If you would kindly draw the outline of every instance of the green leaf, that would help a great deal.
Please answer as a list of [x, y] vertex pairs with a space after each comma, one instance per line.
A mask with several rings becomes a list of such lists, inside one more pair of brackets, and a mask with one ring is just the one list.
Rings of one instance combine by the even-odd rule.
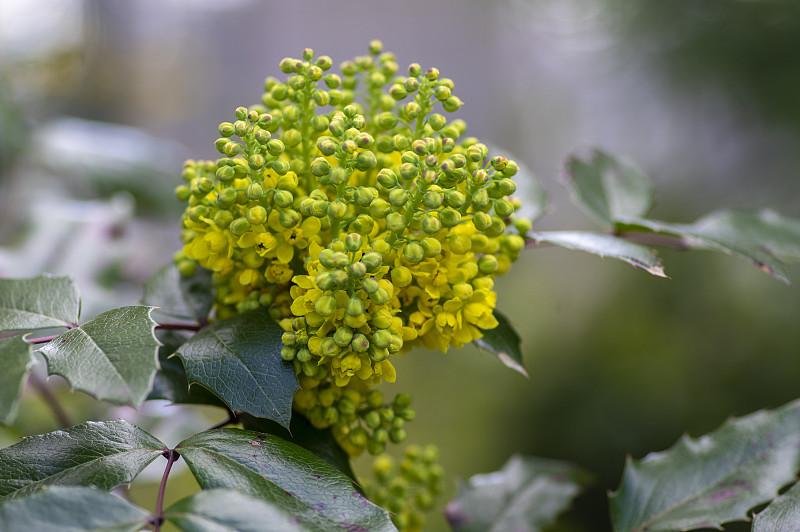
[[172, 356], [175, 351], [188, 340], [189, 336], [181, 332], [170, 330], [159, 330], [156, 336], [162, 344], [159, 350], [159, 363], [160, 367], [155, 376], [152, 389], [147, 399], [159, 399], [166, 400], [179, 404], [202, 404], [224, 407], [226, 406], [218, 397], [201, 386], [196, 384], [190, 387], [183, 365], [177, 356]]
[[529, 378], [529, 376], [523, 365], [523, 360], [521, 348], [521, 338], [506, 317], [495, 309], [494, 316], [498, 322], [498, 326], [492, 329], [483, 330], [483, 337], [475, 341], [476, 346], [480, 349], [486, 350], [495, 355], [500, 359], [503, 364]]
[[264, 309], [218, 321], [200, 331], [175, 353], [181, 358], [190, 383], [200, 384], [221, 398], [231, 410], [242, 410], [255, 416], [271, 419], [288, 428], [290, 422], [293, 397], [299, 387], [292, 365], [284, 361], [280, 355], [282, 330]]
[[158, 365], [158, 353], [159, 343], [154, 334], [155, 322], [150, 318], [151, 307], [134, 306], [118, 308], [104, 313], [81, 326], [70, 330], [44, 345], [40, 349], [47, 361], [50, 374], [58, 374], [64, 377], [73, 389], [84, 391], [99, 399], [119, 404], [140, 405], [145, 399], [150, 391]]
[[740, 213], [728, 211], [713, 212], [703, 217], [692, 224], [678, 224], [634, 218], [621, 218], [616, 225], [619, 231], [647, 231], [681, 238], [683, 247], [690, 249], [712, 249], [742, 258], [772, 276], [790, 285], [782, 262], [797, 262], [800, 258], [800, 220], [784, 217], [772, 211], [767, 210], [756, 214]]
[[747, 519], [748, 510], [775, 497], [781, 487], [794, 480], [800, 465], [800, 400], [770, 412], [761, 411], [742, 418], [728, 421], [715, 431], [697, 439], [685, 437], [665, 452], [650, 454], [640, 461], [628, 459], [619, 490], [610, 496], [612, 520], [616, 532], [642, 531], [655, 532], [679, 531], [715, 527], [725, 522]]
[[575, 202], [588, 214], [607, 227], [612, 228], [615, 220], [624, 217], [640, 217], [645, 215], [653, 204], [653, 191], [650, 179], [643, 173], [629, 164], [623, 163], [598, 150], [594, 150], [584, 159], [572, 156], [566, 163], [567, 176], [566, 184]]
[[0, 450], [0, 499], [26, 495], [47, 485], [93, 485], [105, 490], [129, 483], [150, 463], [164, 452], [165, 445], [142, 430], [124, 420], [103, 422], [87, 422], [64, 430], [28, 437], [18, 443]]
[[369, 502], [355, 489], [351, 480], [333, 467], [317, 458], [309, 451], [275, 436], [237, 429], [223, 429], [196, 434], [179, 444], [178, 450], [188, 464], [202, 489], [225, 488], [235, 489], [271, 502], [309, 522], [320, 523], [331, 520], [347, 529], [373, 531], [394, 529], [386, 511]]
[[19, 335], [0, 340], [0, 366], [3, 370], [0, 374], [0, 424], [11, 424], [16, 416], [18, 399], [27, 376], [31, 367], [35, 362], [33, 358], [31, 345], [25, 341], [23, 335]]
[[216, 532], [229, 530], [239, 532], [264, 532], [266, 523], [270, 532], [319, 532], [351, 530], [355, 531], [367, 529], [341, 527], [331, 520], [320, 518], [310, 521], [301, 514], [296, 514], [284, 505], [271, 501], [261, 499], [229, 489], [213, 489], [198, 492], [175, 503], [165, 511], [165, 518], [184, 532]]
[[763, 510], [755, 515], [753, 523], [752, 532], [797, 532], [800, 521], [800, 484], [795, 484], [794, 486], [773, 501]]
[[135, 532], [140, 530], [148, 523], [149, 513], [121, 498], [93, 488], [75, 487], [50, 487], [27, 497], [11, 500], [0, 507], [0, 529], [4, 532]]
[[652, 253], [648, 247], [621, 239], [611, 235], [578, 231], [551, 231], [535, 233], [528, 235], [537, 245], [546, 244], [556, 245], [568, 249], [587, 252], [603, 257], [609, 257], [622, 260], [634, 266], [639, 267], [656, 276], [666, 277], [660, 259]]
[[292, 418], [289, 431], [274, 421], [254, 417], [247, 415], [242, 415], [239, 419], [245, 429], [274, 435], [300, 446], [310, 451], [316, 456], [334, 467], [355, 481], [355, 475], [351, 467], [349, 455], [343, 450], [334, 437], [331, 429], [316, 429], [305, 416], [296, 414]]
[[158, 307], [159, 312], [172, 317], [195, 321], [203, 321], [207, 318], [214, 301], [213, 285], [211, 272], [203, 268], [198, 268], [195, 274], [187, 278], [181, 276], [175, 264], [171, 263], [159, 269], [144, 285], [143, 305]]
[[447, 520], [455, 532], [500, 532], [512, 530], [516, 532], [536, 532], [552, 522], [568, 507], [572, 500], [589, 481], [589, 475], [579, 468], [569, 463], [539, 458], [515, 455], [510, 458], [501, 471], [473, 476], [465, 485], [460, 486], [457, 497], [444, 509]]
[[40, 329], [54, 327], [70, 327], [78, 323], [80, 311], [80, 298], [77, 288], [69, 277], [53, 277], [46, 274], [35, 278], [17, 279], [0, 279], [0, 331]]

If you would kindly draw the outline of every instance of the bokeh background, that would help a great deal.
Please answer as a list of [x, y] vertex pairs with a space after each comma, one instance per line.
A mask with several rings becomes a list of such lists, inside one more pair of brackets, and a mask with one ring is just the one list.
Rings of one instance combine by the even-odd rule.
[[[0, 4], [0, 276], [33, 276], [43, 272], [74, 275], [83, 294], [83, 317], [138, 301], [142, 282], [179, 249], [178, 225], [181, 208], [173, 194], [184, 158], [213, 158], [218, 122], [231, 120], [236, 106], [258, 103], [266, 75], [280, 76], [277, 62], [308, 47], [339, 62], [366, 53], [368, 41], [380, 38], [402, 65], [436, 66], [455, 83], [470, 134], [507, 150], [535, 173], [551, 194], [551, 211], [536, 225], [543, 229], [593, 229], [571, 205], [560, 182], [563, 161], [573, 152], [595, 146], [633, 160], [652, 177], [658, 192], [653, 218], [687, 222], [722, 206], [751, 211], [768, 208], [800, 218], [800, 6], [791, 1], [685, 0], [628, 2], [624, 0], [407, 0], [403, 2], [208, 0], [3, 0]], [[409, 429], [411, 442], [438, 444], [454, 493], [456, 480], [498, 469], [513, 452], [572, 460], [595, 474], [595, 483], [560, 521], [557, 531], [610, 531], [605, 493], [618, 485], [625, 458], [667, 448], [685, 432], [695, 436], [714, 429], [728, 417], [780, 405], [800, 396], [800, 303], [797, 292], [736, 259], [705, 253], [663, 252], [668, 281], [621, 263], [552, 248], [526, 251], [510, 274], [498, 280], [499, 307], [521, 333], [528, 380], [471, 347], [446, 353], [412, 352], [398, 360], [398, 388], [413, 392], [418, 415]], [[124, 417], [142, 423], [170, 445], [222, 417], [218, 412], [150, 404], [140, 412], [104, 406], [81, 394], [67, 394], [56, 377], [51, 381], [75, 420]], [[0, 445], [11, 444], [21, 435], [54, 430], [56, 424], [35, 394], [27, 394], [16, 427], [0, 430]], [[156, 469], [131, 494], [147, 506], [155, 503], [150, 487], [162, 473]], [[171, 497], [193, 487], [185, 475], [171, 478]], [[433, 516], [427, 530], [447, 530], [444, 519]], [[789, 276], [800, 283], [800, 269], [793, 267]]]

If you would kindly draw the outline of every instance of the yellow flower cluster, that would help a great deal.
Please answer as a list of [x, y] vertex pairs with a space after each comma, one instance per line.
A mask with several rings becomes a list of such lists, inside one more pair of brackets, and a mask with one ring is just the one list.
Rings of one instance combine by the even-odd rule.
[[268, 77], [261, 105], [236, 109], [236, 122], [221, 124], [216, 147], [223, 157], [215, 161], [187, 161], [177, 196], [188, 203], [183, 219], [183, 249], [176, 258], [181, 271], [189, 272], [197, 263], [215, 273], [217, 319], [265, 306], [284, 329], [282, 357], [293, 364], [301, 384], [294, 407], [320, 428], [332, 426], [339, 442], [354, 456], [365, 449], [379, 454], [386, 440], [403, 441], [403, 422], [414, 416], [407, 403], [387, 405], [371, 386], [396, 380], [391, 357], [416, 345], [446, 351], [482, 337], [482, 331], [498, 326], [493, 314], [495, 306], [494, 277], [506, 272], [523, 247], [527, 222], [514, 216], [520, 202], [512, 199], [517, 164], [501, 156], [490, 157], [486, 146], [464, 135], [466, 125], [460, 120], [449, 122], [435, 107], [451, 113], [461, 107], [451, 80], [441, 77], [437, 69], [410, 65], [407, 76], [398, 76], [396, 59], [373, 41], [369, 55], [341, 64], [341, 76], [329, 73], [331, 60], [305, 49], [301, 59], [284, 59], [279, 66], [290, 77], [283, 83]]

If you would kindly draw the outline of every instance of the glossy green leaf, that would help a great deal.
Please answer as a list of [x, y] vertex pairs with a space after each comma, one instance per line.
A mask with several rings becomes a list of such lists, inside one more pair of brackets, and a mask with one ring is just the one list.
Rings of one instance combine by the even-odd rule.
[[214, 532], [225, 531], [248, 532], [300, 532], [359, 531], [368, 529], [341, 527], [331, 520], [319, 517], [311, 522], [301, 514], [297, 514], [290, 508], [276, 502], [262, 499], [230, 489], [213, 489], [198, 492], [175, 503], [165, 511], [165, 519], [174, 524], [183, 532]]
[[650, 179], [642, 172], [630, 165], [619, 161], [599, 150], [594, 150], [586, 158], [571, 157], [566, 164], [566, 184], [572, 195], [574, 201], [588, 214], [607, 227], [613, 227], [614, 221], [622, 217], [642, 217], [649, 211], [653, 202], [653, 191]]
[[651, 454], [640, 460], [628, 460], [619, 490], [611, 495], [612, 519], [615, 532], [664, 532], [716, 527], [725, 522], [747, 519], [748, 510], [775, 497], [781, 487], [794, 480], [800, 465], [800, 400], [770, 412], [761, 411], [742, 418], [729, 421], [713, 432], [696, 439], [685, 437], [665, 452]]
[[501, 471], [473, 476], [467, 483], [459, 487], [458, 496], [445, 508], [445, 515], [454, 532], [536, 532], [555, 521], [558, 515], [568, 507], [572, 500], [588, 482], [589, 476], [579, 468], [569, 463], [533, 457], [526, 457], [515, 455], [507, 462]]
[[218, 397], [201, 386], [197, 384], [190, 386], [183, 365], [177, 356], [172, 356], [174, 352], [189, 339], [190, 335], [182, 332], [170, 330], [161, 330], [157, 332], [157, 337], [162, 344], [159, 350], [159, 363], [160, 367], [155, 376], [152, 389], [147, 399], [161, 399], [180, 404], [204, 404], [225, 407], [224, 403]]
[[488, 351], [498, 357], [504, 365], [520, 373], [526, 377], [529, 377], [523, 365], [523, 360], [521, 348], [521, 338], [509, 321], [503, 314], [495, 310], [494, 317], [498, 322], [498, 326], [493, 329], [483, 330], [483, 337], [475, 341], [475, 345], [480, 349]]
[[150, 391], [158, 365], [158, 353], [159, 343], [154, 334], [155, 322], [150, 318], [151, 307], [134, 306], [118, 308], [104, 313], [81, 326], [71, 329], [39, 348], [47, 360], [49, 373], [63, 376], [73, 389], [84, 391], [99, 399], [119, 404], [140, 405], [145, 399]]
[[80, 312], [80, 297], [76, 286], [69, 277], [53, 277], [46, 274], [35, 278], [17, 279], [0, 279], [0, 331], [38, 329], [56, 327], [69, 327], [77, 324]]
[[537, 245], [550, 244], [573, 250], [588, 252], [603, 257], [609, 257], [622, 260], [632, 265], [643, 269], [654, 276], [666, 277], [660, 259], [652, 253], [648, 247], [621, 239], [611, 235], [597, 233], [577, 231], [550, 231], [546, 232], [533, 233], [528, 235]]
[[280, 355], [282, 330], [264, 309], [246, 313], [224, 320], [218, 321], [200, 331], [176, 352], [183, 362], [189, 382], [200, 384], [221, 398], [231, 410], [242, 410], [255, 416], [274, 420], [285, 427], [289, 427], [293, 397], [299, 387], [292, 365], [284, 361]]
[[245, 429], [274, 435], [296, 444], [310, 451], [316, 456], [334, 467], [352, 479], [356, 479], [351, 467], [349, 455], [343, 450], [334, 437], [331, 429], [316, 429], [306, 417], [295, 413], [292, 418], [289, 431], [274, 421], [254, 417], [247, 415], [242, 415], [239, 419]]
[[0, 499], [26, 495], [47, 485], [93, 485], [105, 490], [129, 483], [150, 463], [162, 454], [165, 449], [164, 444], [137, 427], [124, 420], [103, 422], [87, 422], [64, 430], [28, 437], [18, 443], [0, 450]]
[[0, 340], [0, 366], [3, 370], [0, 374], [0, 424], [10, 424], [16, 416], [18, 399], [29, 371], [34, 362], [31, 345], [24, 341], [23, 335], [19, 335]]
[[311, 452], [276, 436], [237, 429], [223, 429], [196, 434], [179, 444], [178, 450], [188, 464], [202, 489], [226, 488], [238, 490], [271, 502], [294, 513], [305, 522], [322, 523], [331, 520], [340, 525], [355, 530], [373, 531], [394, 529], [386, 511], [369, 502], [354, 487], [352, 481], [338, 470], [314, 456]]
[[168, 316], [195, 321], [202, 321], [207, 318], [214, 301], [214, 296], [211, 272], [203, 268], [198, 268], [194, 275], [187, 277], [181, 276], [175, 264], [171, 263], [159, 269], [144, 285], [143, 305], [159, 307], [158, 311]]
[[765, 509], [755, 515], [753, 523], [752, 532], [797, 532], [800, 528], [797, 523], [800, 523], [800, 484], [795, 484], [794, 486], [771, 502]]
[[706, 215], [692, 224], [678, 224], [634, 218], [619, 218], [617, 228], [622, 231], [647, 231], [679, 238], [682, 247], [689, 249], [712, 249], [742, 258], [768, 274], [790, 285], [783, 264], [785, 262], [797, 262], [800, 258], [800, 220], [784, 217], [772, 211], [765, 211], [755, 214], [721, 211]]
[[121, 498], [93, 488], [57, 486], [44, 489], [27, 497], [22, 497], [8, 502], [0, 506], [0, 529], [4, 532], [135, 532], [140, 530], [148, 523], [149, 513]]

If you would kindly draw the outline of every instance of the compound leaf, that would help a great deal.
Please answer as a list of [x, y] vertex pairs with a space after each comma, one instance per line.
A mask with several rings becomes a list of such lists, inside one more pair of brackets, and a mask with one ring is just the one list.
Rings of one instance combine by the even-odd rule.
[[618, 259], [645, 270], [650, 274], [666, 278], [660, 259], [652, 253], [648, 247], [621, 239], [611, 235], [590, 232], [576, 231], [549, 231], [545, 232], [534, 233], [527, 235], [537, 244], [548, 244], [555, 245], [569, 249], [587, 252], [603, 257], [609, 257]]
[[610, 496], [614, 530], [618, 532], [664, 532], [716, 527], [725, 522], [747, 519], [747, 511], [757, 505], [773, 499], [781, 487], [794, 480], [800, 464], [800, 400], [770, 412], [761, 411], [739, 419], [730, 420], [711, 433], [696, 439], [685, 437], [665, 452], [650, 454], [640, 461], [628, 459], [619, 490]]
[[25, 341], [23, 335], [18, 335], [0, 340], [0, 366], [4, 369], [0, 374], [0, 424], [11, 424], [16, 416], [18, 399], [23, 385], [31, 367], [35, 362], [32, 356], [32, 346]]
[[503, 314], [495, 310], [494, 317], [498, 321], [498, 325], [494, 329], [483, 330], [483, 337], [475, 341], [476, 346], [480, 349], [488, 351], [498, 357], [504, 365], [520, 373], [526, 377], [529, 377], [523, 365], [523, 360], [521, 348], [521, 338], [509, 321]]
[[515, 455], [504, 465], [501, 471], [473, 476], [467, 483], [459, 487], [458, 496], [445, 508], [445, 515], [454, 532], [500, 532], [510, 530], [521, 532], [538, 532], [545, 526], [554, 522], [558, 515], [568, 507], [572, 500], [588, 482], [589, 476], [579, 468], [569, 463], [539, 458]]
[[119, 404], [140, 405], [149, 394], [158, 365], [158, 353], [159, 343], [154, 334], [155, 323], [150, 316], [152, 307], [133, 306], [114, 309], [100, 315], [81, 326], [67, 331], [40, 348], [47, 361], [50, 374], [62, 375], [73, 389], [84, 391], [99, 399]]
[[238, 532], [263, 532], [268, 522], [270, 532], [316, 532], [362, 530], [369, 530], [361, 528], [344, 528], [331, 520], [321, 519], [311, 521], [295, 513], [284, 505], [230, 489], [212, 489], [198, 492], [175, 503], [165, 511], [165, 518], [184, 532], [217, 532], [221, 530], [234, 530]]
[[197, 383], [220, 397], [231, 410], [242, 410], [255, 416], [271, 419], [288, 428], [291, 417], [291, 408], [294, 395], [299, 388], [292, 365], [284, 361], [280, 355], [282, 330], [266, 311], [258, 310], [215, 322], [197, 333], [194, 337], [180, 347], [176, 353], [182, 361], [190, 384]]
[[40, 329], [54, 327], [69, 327], [77, 324], [80, 312], [80, 298], [77, 288], [71, 278], [43, 275], [35, 278], [15, 279], [0, 279], [0, 331]]
[[0, 500], [26, 495], [48, 485], [93, 485], [104, 490], [110, 490], [117, 486], [130, 483], [144, 468], [164, 452], [164, 444], [137, 427], [124, 420], [103, 422], [88, 422], [66, 429], [26, 438], [20, 442], [0, 450]]
[[192, 276], [186, 277], [181, 276], [175, 263], [170, 263], [159, 269], [144, 285], [143, 305], [158, 307], [159, 312], [172, 317], [195, 321], [203, 321], [207, 318], [214, 301], [214, 295], [211, 271], [200, 267]]
[[744, 259], [768, 274], [790, 285], [783, 264], [785, 262], [797, 262], [800, 258], [800, 220], [786, 217], [772, 211], [767, 210], [754, 214], [720, 211], [711, 213], [701, 218], [692, 224], [678, 224], [634, 218], [620, 218], [617, 224], [618, 230], [646, 231], [663, 234], [679, 238], [684, 247], [690, 249], [713, 249]]
[[574, 201], [585, 211], [606, 227], [611, 228], [616, 220], [622, 217], [640, 217], [645, 215], [653, 204], [653, 191], [650, 179], [643, 173], [629, 164], [624, 164], [601, 151], [594, 149], [586, 159], [571, 157], [566, 164], [567, 175], [566, 184], [572, 195]]
[[387, 512], [366, 500], [354, 487], [352, 481], [338, 470], [316, 457], [309, 451], [276, 436], [237, 429], [223, 429], [200, 433], [184, 440], [177, 448], [188, 464], [198, 482], [203, 489], [225, 488], [237, 490], [270, 502], [295, 515], [302, 521], [321, 526], [330, 521], [349, 530], [379, 531], [395, 529], [388, 516]]
[[0, 530], [7, 532], [134, 532], [141, 530], [148, 523], [149, 513], [121, 498], [96, 489], [83, 487], [67, 487], [57, 486], [44, 489], [27, 497], [22, 497], [8, 502], [0, 507]]

